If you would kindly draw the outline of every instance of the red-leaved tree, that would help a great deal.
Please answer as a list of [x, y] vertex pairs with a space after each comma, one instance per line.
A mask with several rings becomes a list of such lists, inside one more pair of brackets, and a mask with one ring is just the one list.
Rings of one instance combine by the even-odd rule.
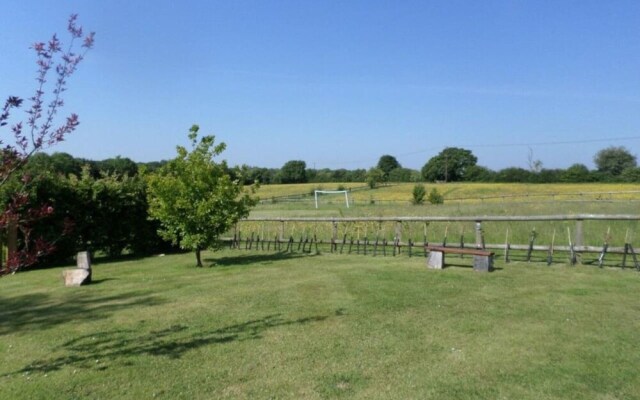
[[[16, 96], [9, 96], [0, 112], [0, 129], [10, 131], [0, 136], [0, 188], [6, 192], [5, 200], [0, 206], [0, 231], [9, 232], [10, 242], [12, 233], [19, 233], [20, 246], [11, 252], [13, 245], [9, 243], [10, 252], [6, 264], [0, 267], [0, 276], [15, 272], [36, 262], [40, 257], [49, 253], [54, 249], [54, 243], [32, 235], [32, 223], [46, 217], [53, 212], [53, 208], [46, 204], [35, 206], [30, 204], [27, 188], [31, 178], [21, 170], [31, 156], [64, 140], [66, 136], [74, 131], [79, 123], [78, 115], [72, 113], [58, 123], [57, 113], [64, 106], [63, 95], [67, 88], [67, 82], [94, 43], [94, 32], [84, 35], [82, 27], [77, 25], [77, 14], [72, 14], [68, 21], [67, 31], [70, 35], [70, 42], [65, 48], [55, 33], [47, 43], [37, 42], [31, 46], [37, 57], [36, 91], [28, 100], [31, 106], [26, 112], [26, 119], [12, 122], [12, 112], [21, 107], [24, 99]], [[79, 44], [80, 50], [74, 50]]]

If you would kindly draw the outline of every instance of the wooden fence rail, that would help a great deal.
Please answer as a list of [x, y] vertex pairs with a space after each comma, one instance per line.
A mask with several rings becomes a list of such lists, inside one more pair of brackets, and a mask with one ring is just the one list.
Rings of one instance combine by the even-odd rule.
[[[572, 264], [581, 260], [582, 254], [599, 253], [597, 264], [603, 266], [606, 254], [616, 254], [622, 256], [620, 267], [626, 267], [627, 258], [633, 259], [634, 266], [640, 270], [635, 251], [627, 232], [623, 245], [613, 246], [606, 237], [603, 244], [587, 245], [583, 243], [583, 221], [626, 221], [636, 223], [640, 221], [640, 215], [630, 214], [605, 215], [601, 214], [557, 214], [559, 215], [515, 216], [434, 216], [352, 217], [253, 217], [242, 220], [236, 227], [232, 238], [225, 239], [235, 248], [242, 248], [241, 244], [244, 239], [244, 249], [267, 249], [291, 251], [301, 248], [310, 253], [313, 244], [317, 252], [318, 247], [330, 246], [330, 252], [342, 252], [346, 245], [350, 254], [355, 245], [359, 255], [361, 247], [364, 253], [387, 255], [387, 247], [391, 247], [389, 254], [395, 255], [407, 251], [410, 257], [428, 244], [453, 246], [463, 248], [482, 248], [503, 251], [504, 261], [509, 262], [510, 252], [518, 252], [526, 254], [526, 259], [531, 260], [532, 252], [545, 252], [551, 261], [554, 252], [567, 252]], [[504, 243], [485, 243], [483, 223], [488, 222], [533, 222], [575, 222], [573, 232], [567, 228], [568, 244], [561, 245], [554, 242], [555, 237], [547, 244], [536, 243], [535, 227], [528, 244], [510, 243], [508, 233]], [[427, 241], [426, 230], [423, 241], [414, 241], [410, 238], [403, 240], [403, 224], [411, 222], [428, 223], [474, 222], [475, 240], [470, 243], [464, 243], [463, 233], [459, 242], [450, 241], [447, 245], [446, 238], [442, 241]], [[379, 237], [377, 231], [374, 239], [368, 239], [365, 232], [364, 239], [351, 237], [347, 238], [347, 234], [338, 234], [338, 224], [363, 223], [393, 223], [392, 240], [388, 242], [385, 236]], [[291, 235], [287, 235], [285, 227], [286, 223], [321, 224], [330, 224], [330, 239], [324, 240], [309, 234], [308, 230], [297, 240]], [[274, 223], [279, 226], [276, 233], [268, 235], [253, 232], [241, 238], [242, 223], [266, 223]]]

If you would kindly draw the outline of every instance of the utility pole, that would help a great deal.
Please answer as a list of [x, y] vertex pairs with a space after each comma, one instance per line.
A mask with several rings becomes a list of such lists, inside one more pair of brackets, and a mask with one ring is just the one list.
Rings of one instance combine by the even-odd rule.
[[448, 181], [448, 155], [445, 154], [445, 183], [449, 182]]

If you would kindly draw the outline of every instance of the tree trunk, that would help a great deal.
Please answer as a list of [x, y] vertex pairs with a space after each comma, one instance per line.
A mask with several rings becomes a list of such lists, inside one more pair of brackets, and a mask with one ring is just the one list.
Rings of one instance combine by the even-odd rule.
[[203, 265], [201, 259], [201, 250], [202, 249], [198, 248], [196, 250], [196, 255], [197, 263], [196, 267], [203, 267]]

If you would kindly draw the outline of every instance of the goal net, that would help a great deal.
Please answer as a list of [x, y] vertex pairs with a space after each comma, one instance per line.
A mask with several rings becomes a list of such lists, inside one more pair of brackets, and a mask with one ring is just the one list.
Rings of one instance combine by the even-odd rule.
[[316, 190], [314, 191], [315, 203], [315, 208], [319, 208], [319, 204], [318, 199], [319, 195], [327, 194], [332, 195], [340, 194], [341, 195], [343, 194], [344, 196], [346, 207], [349, 208], [349, 202], [348, 191], [346, 190]]

